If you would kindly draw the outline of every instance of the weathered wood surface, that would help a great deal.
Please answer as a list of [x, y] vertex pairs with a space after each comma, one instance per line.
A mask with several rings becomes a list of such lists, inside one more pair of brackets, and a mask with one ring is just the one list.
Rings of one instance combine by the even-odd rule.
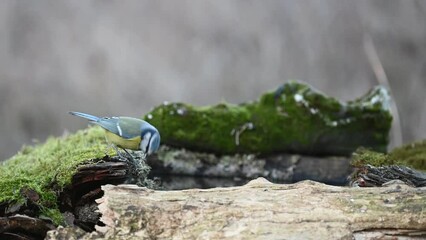
[[389, 166], [375, 167], [370, 165], [366, 165], [356, 169], [356, 170], [352, 177], [352, 185], [355, 185], [365, 187], [370, 187], [381, 186], [391, 181], [396, 180], [403, 182], [409, 186], [418, 187], [426, 187], [426, 173], [413, 169], [403, 166], [399, 166], [393, 165]]
[[28, 216], [18, 214], [10, 217], [0, 217], [0, 239], [41, 239], [45, 237], [47, 231], [55, 229], [55, 226], [52, 224], [42, 220], [42, 219], [35, 218]]
[[426, 237], [426, 188], [413, 188], [403, 184], [392, 184], [386, 187], [372, 188], [352, 188], [331, 186], [310, 181], [306, 181], [294, 184], [273, 184], [260, 177], [241, 187], [217, 188], [204, 190], [196, 189], [177, 191], [155, 191], [133, 185], [103, 186], [104, 196], [97, 200], [102, 215], [101, 220], [106, 226], [97, 226], [97, 232], [83, 234], [80, 229], [64, 228], [48, 232], [47, 239], [68, 239], [74, 237], [80, 239], [243, 239], [366, 239], [379, 236], [418, 238]]

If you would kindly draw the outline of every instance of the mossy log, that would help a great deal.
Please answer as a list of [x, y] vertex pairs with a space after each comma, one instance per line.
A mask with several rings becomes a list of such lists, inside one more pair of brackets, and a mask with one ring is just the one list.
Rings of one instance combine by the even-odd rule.
[[165, 103], [148, 113], [144, 118], [159, 129], [164, 144], [177, 147], [183, 147], [194, 151], [214, 153], [220, 155], [226, 154], [247, 153], [261, 154], [265, 155], [275, 153], [292, 153], [308, 155], [349, 155], [360, 146], [366, 147], [381, 152], [385, 152], [388, 144], [392, 116], [388, 108], [390, 98], [385, 88], [379, 86], [374, 88], [365, 95], [356, 100], [343, 103], [316, 90], [306, 84], [294, 81], [290, 81], [274, 91], [265, 93], [256, 101], [236, 105], [221, 103], [214, 106], [198, 107], [182, 103]]
[[395, 165], [410, 167], [418, 170], [426, 172], [426, 140], [422, 140], [404, 145], [396, 148], [391, 151], [387, 154], [377, 152], [373, 151], [363, 148], [358, 149], [353, 155], [352, 165], [357, 167], [361, 167], [365, 165], [371, 165], [377, 167]]
[[426, 238], [426, 188], [414, 188], [399, 184], [376, 188], [354, 188], [330, 186], [310, 181], [306, 181], [293, 184], [273, 184], [260, 177], [241, 187], [217, 188], [205, 190], [195, 189], [179, 191], [155, 191], [133, 185], [103, 186], [104, 196], [98, 200], [101, 220], [106, 226], [97, 226], [97, 231], [85, 234], [74, 228], [62, 228], [48, 232], [47, 239], [69, 239], [78, 236], [79, 239], [248, 239], [370, 239], [374, 237], [383, 239], [387, 237]]
[[393, 180], [399, 180], [411, 186], [418, 187], [426, 186], [426, 140], [410, 143], [396, 148], [386, 154], [373, 151], [363, 148], [358, 149], [353, 155], [351, 162], [355, 170], [351, 177], [351, 184], [359, 186], [379, 186]]
[[[128, 164], [117, 160], [117, 157], [110, 157], [116, 153], [112, 148], [108, 148], [104, 136], [104, 130], [99, 127], [92, 127], [76, 133], [57, 138], [51, 137], [44, 143], [29, 147], [23, 147], [21, 151], [10, 159], [0, 163], [0, 217], [6, 217], [16, 214], [24, 214], [45, 219], [50, 219], [55, 225], [62, 224], [65, 220], [63, 214], [64, 210], [69, 211], [80, 205], [76, 199], [85, 195], [104, 184], [108, 183], [113, 184], [128, 182], [134, 183], [139, 181], [147, 187], [149, 182], [146, 178], [150, 168], [145, 165], [141, 166], [142, 170], [137, 178], [131, 169], [128, 169]], [[75, 192], [70, 194], [70, 189]]]
[[[48, 139], [45, 143], [32, 146], [23, 147], [21, 151], [10, 159], [0, 163], [0, 216], [4, 216], [1, 206], [2, 204], [10, 206], [17, 205], [36, 205], [35, 209], [37, 210], [34, 216], [43, 216], [50, 219], [56, 224], [60, 224], [63, 220], [58, 204], [58, 195], [66, 186], [70, 186], [72, 182], [72, 177], [78, 170], [81, 165], [94, 163], [104, 158], [105, 154], [112, 153], [111, 150], [106, 149], [103, 130], [99, 127], [93, 127], [88, 129], [79, 131], [74, 134], [56, 138], [52, 137]], [[21, 193], [22, 189], [27, 189], [37, 194], [37, 200], [33, 201], [24, 194]]]
[[[99, 220], [100, 215], [97, 211], [96, 199], [102, 196], [101, 184], [118, 184], [126, 182], [129, 178], [129, 171], [127, 163], [105, 157], [101, 162], [83, 165], [79, 168], [72, 178], [71, 184], [65, 187], [58, 196], [58, 206], [61, 210], [62, 219], [62, 224], [71, 225], [76, 225], [87, 231], [92, 231]], [[0, 204], [0, 239], [37, 239], [44, 238], [48, 230], [55, 228], [51, 218], [45, 215], [40, 215], [40, 194], [29, 188], [25, 188], [20, 191], [27, 201], [23, 202], [16, 202], [7, 204], [6, 202]]]

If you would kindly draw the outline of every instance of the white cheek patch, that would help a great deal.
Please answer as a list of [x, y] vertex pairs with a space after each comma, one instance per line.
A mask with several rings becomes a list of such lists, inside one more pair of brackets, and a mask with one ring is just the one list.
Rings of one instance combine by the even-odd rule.
[[146, 150], [148, 145], [149, 145], [151, 137], [151, 133], [149, 132], [144, 135], [142, 140], [140, 144], [140, 149], [145, 152]]
[[151, 139], [149, 148], [147, 152], [148, 152], [148, 155], [150, 155], [154, 152], [157, 151], [158, 147], [158, 145], [156, 146], [154, 145], [153, 147], [152, 144], [155, 144], [159, 142], [159, 135], [154, 134]]

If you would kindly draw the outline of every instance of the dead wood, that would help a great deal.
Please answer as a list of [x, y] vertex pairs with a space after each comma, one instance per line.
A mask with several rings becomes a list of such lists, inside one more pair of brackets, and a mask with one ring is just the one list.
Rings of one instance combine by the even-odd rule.
[[100, 215], [97, 211], [97, 206], [94, 200], [102, 196], [101, 185], [109, 183], [124, 183], [128, 176], [128, 167], [126, 163], [114, 160], [115, 159], [104, 159], [104, 161], [91, 164], [87, 164], [82, 166], [78, 169], [77, 173], [73, 175], [72, 184], [62, 192], [60, 199], [62, 211], [68, 211], [72, 216], [71, 226], [75, 224], [87, 231], [92, 231], [99, 220]]
[[0, 235], [2, 238], [13, 239], [40, 239], [45, 237], [47, 231], [54, 229], [54, 225], [46, 221], [40, 219], [22, 215], [15, 215], [8, 217], [0, 217]]
[[97, 232], [84, 234], [73, 228], [63, 228], [48, 233], [47, 239], [68, 239], [76, 230], [80, 239], [95, 239], [99, 238], [114, 239], [276, 239], [365, 239], [372, 237], [398, 237], [417, 238], [426, 237], [426, 188], [413, 188], [403, 184], [392, 184], [386, 187], [370, 188], [355, 188], [331, 186], [310, 181], [306, 181], [294, 184], [273, 184], [262, 178], [258, 178], [241, 187], [219, 188], [202, 190], [196, 189], [177, 191], [155, 191], [133, 185], [103, 186], [104, 196], [97, 201], [102, 215], [101, 220], [106, 226], [96, 226]]
[[366, 165], [358, 168], [355, 172], [352, 177], [353, 185], [357, 185], [363, 187], [374, 187], [381, 186], [390, 182], [396, 180], [400, 181], [410, 186], [415, 187], [426, 187], [426, 173], [418, 171], [409, 167], [393, 165], [389, 166], [375, 167], [370, 165]]

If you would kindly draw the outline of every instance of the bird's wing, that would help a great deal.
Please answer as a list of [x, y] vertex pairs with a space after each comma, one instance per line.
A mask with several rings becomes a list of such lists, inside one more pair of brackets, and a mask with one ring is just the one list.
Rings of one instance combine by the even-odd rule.
[[106, 130], [113, 133], [117, 135], [119, 135], [118, 129], [117, 128], [117, 124], [119, 120], [119, 118], [117, 117], [102, 117], [104, 118], [100, 118], [97, 122], [93, 122], [96, 124], [100, 126]]
[[128, 139], [139, 137], [141, 133], [141, 126], [143, 122], [142, 120], [134, 118], [128, 117], [114, 117], [110, 118], [102, 118], [97, 122], [94, 123], [99, 125], [108, 131], [109, 131], [123, 138]]

